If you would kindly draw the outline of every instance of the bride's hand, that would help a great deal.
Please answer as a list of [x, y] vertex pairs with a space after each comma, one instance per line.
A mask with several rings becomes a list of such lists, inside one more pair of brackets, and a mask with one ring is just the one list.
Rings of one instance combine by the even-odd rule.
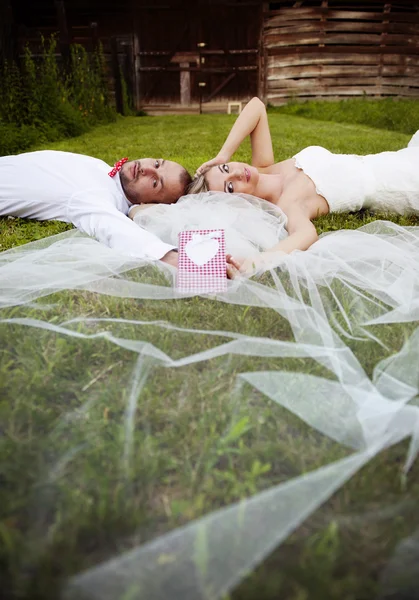
[[229, 279], [233, 279], [240, 275], [240, 269], [242, 260], [240, 259], [234, 259], [231, 254], [227, 254], [226, 257], [226, 268], [227, 278]]
[[234, 258], [229, 254], [226, 255], [227, 269], [227, 274], [230, 279], [233, 279], [240, 276], [250, 277], [257, 273], [277, 267], [286, 253], [282, 251], [278, 251], [274, 252], [261, 252], [247, 259]]
[[215, 166], [229, 162], [231, 157], [226, 154], [219, 153], [216, 157], [204, 163], [198, 167], [195, 173], [195, 176], [205, 174], [211, 167]]
[[248, 259], [235, 258], [234, 259], [232, 255], [228, 254], [226, 255], [227, 271], [227, 275], [229, 279], [233, 279], [240, 276], [251, 277], [263, 264], [261, 260], [261, 254], [260, 254]]

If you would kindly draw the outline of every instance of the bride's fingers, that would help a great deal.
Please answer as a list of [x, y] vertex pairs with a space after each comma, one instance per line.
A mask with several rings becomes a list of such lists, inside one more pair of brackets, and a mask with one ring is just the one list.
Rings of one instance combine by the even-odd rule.
[[209, 166], [196, 171], [195, 176], [205, 175], [210, 169], [211, 167]]
[[216, 157], [200, 165], [196, 171], [195, 175], [200, 175], [204, 174], [210, 169], [213, 167], [223, 163], [226, 162], [225, 158], [221, 157]]
[[230, 279], [234, 279], [239, 273], [237, 269], [231, 265], [230, 266], [227, 262], [226, 266], [226, 270], [227, 278]]
[[236, 270], [240, 271], [241, 267], [241, 262], [237, 261], [232, 255], [228, 254], [226, 256], [226, 260], [228, 264], [232, 265]]
[[205, 163], [204, 163], [198, 167], [196, 171], [196, 175], [200, 175], [203, 174], [208, 171], [208, 169], [212, 166], [212, 162], [214, 161], [209, 161]]
[[238, 268], [238, 264], [233, 264], [231, 261], [232, 257], [228, 253], [226, 256], [226, 272], [227, 276], [229, 279], [233, 279], [239, 276], [240, 276], [240, 272]]

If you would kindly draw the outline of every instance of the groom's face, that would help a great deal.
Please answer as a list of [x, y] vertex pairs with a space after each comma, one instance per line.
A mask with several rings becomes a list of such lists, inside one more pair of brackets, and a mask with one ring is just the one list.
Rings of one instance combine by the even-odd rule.
[[162, 159], [146, 158], [139, 159], [127, 162], [122, 166], [120, 173], [120, 178], [122, 186], [126, 196], [130, 202], [134, 204], [147, 203], [163, 203], [168, 204], [176, 202], [179, 198], [184, 193], [186, 182], [184, 183], [186, 171], [181, 165], [175, 162]]

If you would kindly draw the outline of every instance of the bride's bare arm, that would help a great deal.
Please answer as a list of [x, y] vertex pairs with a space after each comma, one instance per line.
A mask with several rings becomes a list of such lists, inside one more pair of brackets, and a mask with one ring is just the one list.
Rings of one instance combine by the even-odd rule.
[[287, 228], [289, 233], [288, 237], [269, 249], [243, 261], [237, 260], [230, 256], [227, 261], [242, 273], [249, 276], [260, 270], [264, 270], [276, 265], [281, 255], [290, 253], [294, 250], [306, 250], [319, 238], [315, 227], [311, 221], [297, 205], [287, 214], [288, 218]]
[[203, 173], [210, 167], [230, 161], [231, 157], [236, 151], [247, 136], [250, 135], [252, 151], [252, 166], [263, 168], [274, 164], [274, 157], [271, 137], [265, 105], [259, 98], [254, 97], [245, 107], [236, 120], [226, 140], [217, 156], [213, 159], [202, 164], [197, 170], [197, 174]]
[[301, 213], [299, 209], [287, 214], [288, 218], [287, 229], [289, 234], [287, 238], [283, 240], [268, 250], [261, 254], [266, 255], [268, 259], [270, 254], [278, 252], [289, 253], [296, 249], [303, 250], [307, 249], [319, 238], [315, 227], [311, 221], [307, 216]]

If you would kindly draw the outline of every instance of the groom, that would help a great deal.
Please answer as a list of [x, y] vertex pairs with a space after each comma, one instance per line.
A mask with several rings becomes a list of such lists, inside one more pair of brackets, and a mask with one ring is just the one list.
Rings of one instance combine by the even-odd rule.
[[129, 256], [157, 260], [176, 266], [178, 261], [176, 249], [135, 224], [127, 215], [132, 204], [148, 203], [174, 203], [182, 196], [191, 180], [189, 173], [178, 163], [162, 159], [145, 158], [130, 161], [125, 158], [117, 162], [112, 168], [101, 160], [84, 155], [58, 151], [39, 151], [10, 156], [0, 157], [0, 216], [9, 216], [47, 220], [57, 220], [71, 223], [81, 231], [116, 250]]

